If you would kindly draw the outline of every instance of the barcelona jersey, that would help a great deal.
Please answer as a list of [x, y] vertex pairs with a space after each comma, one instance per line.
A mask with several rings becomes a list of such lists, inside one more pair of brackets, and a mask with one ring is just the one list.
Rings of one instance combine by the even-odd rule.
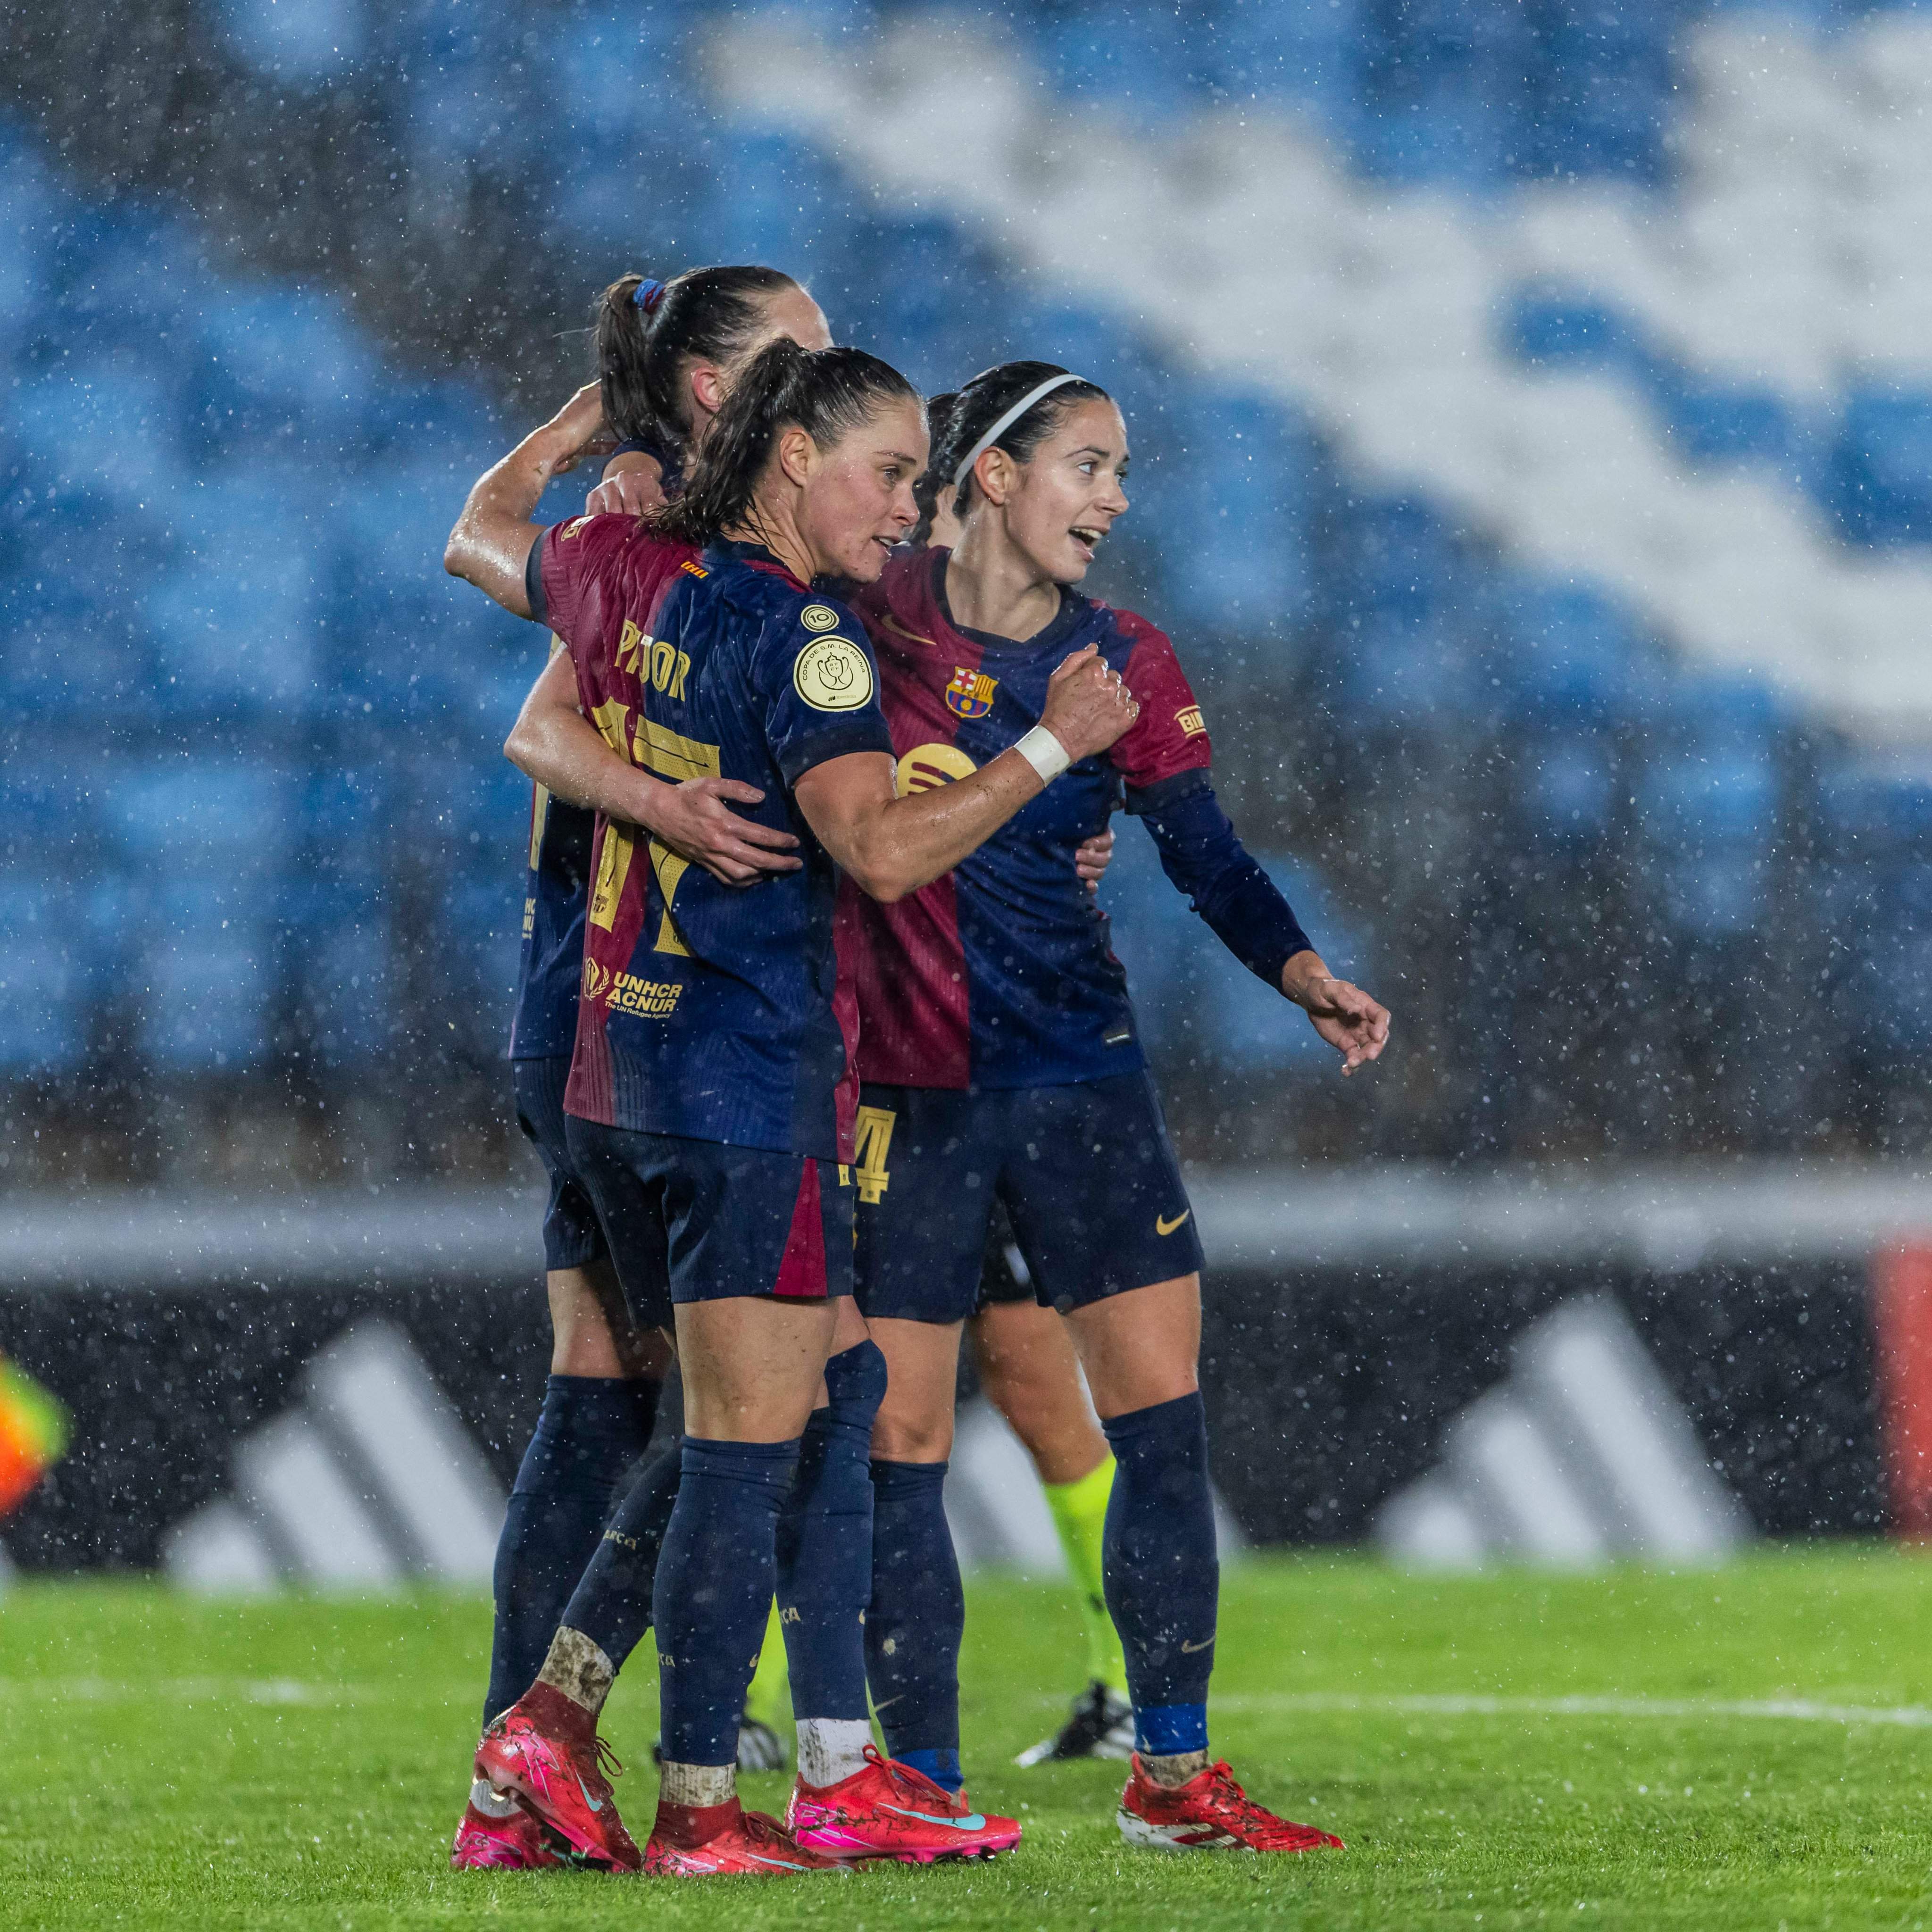
[[[577, 999], [581, 978], [584, 922], [595, 819], [591, 812], [555, 798], [542, 786], [533, 788], [518, 977], [508, 1058], [518, 1060], [570, 1056], [575, 1041]], [[667, 496], [676, 494], [682, 482], [682, 454], [661, 438], [628, 440], [614, 454], [640, 452], [656, 458], [660, 466], [660, 486]], [[564, 649], [562, 639], [553, 638], [553, 649]]]
[[840, 906], [862, 1016], [860, 1066], [863, 1080], [901, 1087], [1012, 1088], [1085, 1082], [1134, 1071], [1144, 1065], [1122, 968], [1111, 950], [1107, 920], [1075, 872], [1075, 848], [1102, 830], [1122, 798], [1207, 770], [1212, 754], [1201, 712], [1166, 636], [1142, 618], [1066, 590], [1056, 620], [1035, 638], [1019, 644], [960, 628], [945, 606], [946, 550], [902, 552], [855, 599], [875, 649], [902, 795], [964, 776], [1008, 748], [1040, 721], [1050, 676], [1070, 652], [1093, 644], [1142, 705], [1139, 718], [1109, 752], [1076, 763], [947, 875], [896, 904], [876, 904], [847, 883]]
[[582, 708], [617, 755], [671, 783], [706, 775], [746, 781], [765, 794], [747, 815], [798, 836], [802, 869], [729, 887], [633, 827], [599, 819], [592, 854], [575, 1049], [565, 1105], [570, 1113], [604, 1125], [835, 1160], [850, 1159], [856, 1012], [834, 951], [835, 867], [796, 807], [790, 788], [814, 765], [856, 752], [891, 752], [863, 628], [844, 606], [799, 583], [769, 554], [753, 546], [720, 543], [700, 556], [645, 534], [630, 516], [582, 517], [545, 532], [531, 559], [532, 608], [571, 647]]

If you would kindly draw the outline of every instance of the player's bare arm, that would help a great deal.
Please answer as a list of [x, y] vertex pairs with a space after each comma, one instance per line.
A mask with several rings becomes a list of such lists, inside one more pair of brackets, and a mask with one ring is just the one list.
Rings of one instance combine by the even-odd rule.
[[1343, 1076], [1380, 1057], [1389, 1037], [1390, 1018], [1388, 1010], [1360, 988], [1330, 974], [1321, 955], [1310, 949], [1294, 953], [1283, 965], [1280, 982], [1284, 994], [1306, 1012], [1318, 1034], [1344, 1054]]
[[[862, 752], [829, 760], [804, 774], [795, 790], [800, 809], [832, 857], [870, 897], [889, 903], [904, 897], [950, 870], [1044, 789], [1048, 782], [1022, 742], [957, 782], [902, 797], [896, 794], [894, 760], [883, 754]], [[1054, 674], [1040, 727], [1068, 765], [1109, 748], [1133, 724], [1139, 708], [1119, 678], [1090, 646], [1071, 655]]]
[[579, 390], [560, 410], [486, 472], [473, 487], [445, 548], [445, 570], [473, 584], [515, 616], [531, 617], [523, 572], [530, 550], [543, 532], [531, 517], [549, 482], [609, 446], [598, 385], [592, 383]]
[[616, 820], [640, 825], [667, 846], [727, 884], [746, 885], [770, 873], [797, 870], [802, 862], [793, 855], [798, 842], [794, 834], [740, 817], [732, 805], [757, 806], [764, 796], [760, 788], [734, 779], [704, 777], [672, 784], [628, 764], [615, 754], [579, 710], [574, 671], [567, 653], [558, 652], [532, 686], [505, 745], [506, 756], [524, 772], [556, 796]]

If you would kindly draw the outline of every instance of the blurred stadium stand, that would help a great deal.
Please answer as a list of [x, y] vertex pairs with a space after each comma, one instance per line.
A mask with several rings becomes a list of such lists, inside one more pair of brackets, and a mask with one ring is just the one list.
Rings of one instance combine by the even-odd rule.
[[1335, 960], [1397, 1010], [1399, 1047], [1378, 1076], [1340, 1088], [1292, 1016], [1222, 958], [1127, 828], [1108, 898], [1186, 1150], [1202, 1159], [1919, 1151], [1932, 1067], [1932, 264], [1916, 240], [1932, 185], [1932, 22], [1893, 10], [1243, 0], [1186, 8], [1019, 3], [971, 27], [916, 5], [463, 7], [448, 0], [164, 0], [20, 18], [1, 88], [0, 217], [17, 243], [0, 262], [0, 1182], [502, 1173], [515, 1160], [498, 1072], [517, 930], [525, 794], [497, 752], [541, 640], [440, 574], [441, 541], [472, 475], [581, 376], [589, 298], [622, 268], [764, 257], [808, 279], [841, 335], [879, 349], [934, 390], [1009, 353], [1052, 356], [1108, 384], [1134, 431], [1135, 496], [1103, 587], [1172, 628], [1204, 698], [1232, 808]]

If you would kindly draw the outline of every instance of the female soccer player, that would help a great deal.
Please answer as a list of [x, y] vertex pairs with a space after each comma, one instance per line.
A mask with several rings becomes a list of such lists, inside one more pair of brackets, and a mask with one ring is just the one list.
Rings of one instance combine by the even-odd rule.
[[[507, 1509], [494, 1571], [496, 1612], [484, 1727], [509, 1707], [536, 1677], [570, 1595], [603, 1538], [619, 1482], [649, 1442], [668, 1352], [661, 1339], [630, 1326], [596, 1216], [566, 1145], [562, 1096], [574, 1039], [594, 812], [534, 788], [521, 956], [510, 1048], [518, 1123], [542, 1158], [550, 1186], [543, 1233], [554, 1346], [546, 1397]], [[700, 439], [734, 368], [781, 333], [813, 348], [829, 345], [830, 332], [816, 304], [791, 278], [767, 268], [723, 266], [691, 271], [665, 284], [630, 274], [607, 289], [598, 304], [596, 333], [604, 416], [623, 442], [616, 463], [674, 487], [683, 452]], [[641, 825], [667, 849], [733, 883], [796, 866], [790, 836], [746, 821], [729, 804], [758, 801], [752, 789], [718, 777], [697, 776], [677, 785], [625, 766], [612, 772], [614, 815]], [[542, 1829], [520, 1806], [498, 1801], [476, 1780], [451, 1854], [454, 1868], [536, 1868], [558, 1862]], [[668, 1458], [632, 1513], [648, 1515], [653, 1544], [676, 1488], [676, 1461]]]
[[[859, 350], [806, 351], [782, 339], [760, 351], [728, 398], [682, 494], [643, 529], [622, 518], [581, 518], [544, 532], [528, 519], [550, 475], [590, 440], [602, 410], [588, 390], [478, 482], [451, 538], [446, 563], [518, 614], [549, 621], [570, 645], [584, 710], [632, 761], [740, 776], [767, 794], [750, 815], [800, 838], [802, 867], [745, 895], [649, 850], [628, 827], [599, 817], [576, 1051], [567, 1096], [573, 1149], [616, 1251], [655, 1277], [652, 1316], [675, 1320], [687, 1422], [681, 1482], [655, 1585], [664, 1736], [664, 1787], [644, 1868], [666, 1874], [769, 1874], [833, 1863], [736, 1803], [734, 1737], [752, 1654], [773, 1587], [776, 1522], [832, 1348], [850, 1259], [849, 1125], [839, 1117], [849, 1052], [832, 936], [835, 866], [866, 891], [896, 900], [940, 876], [1046, 788], [1041, 767], [1106, 748], [1137, 715], [1118, 676], [1082, 651], [1054, 673], [1040, 735], [941, 794], [898, 796], [873, 667], [850, 612], [810, 586], [818, 576], [868, 582], [915, 518], [910, 488], [927, 454], [917, 399], [898, 373]], [[478, 1753], [478, 1768], [582, 1849], [626, 1868], [638, 1862], [596, 1767], [596, 1716], [609, 1672], [587, 1642], [574, 1687], [546, 1674]]]
[[1120, 790], [1156, 839], [1165, 870], [1238, 957], [1303, 1009], [1352, 1071], [1382, 1052], [1388, 1016], [1370, 997], [1329, 974], [1279, 892], [1243, 848], [1213, 796], [1203, 717], [1165, 636], [1142, 618], [1088, 601], [1075, 590], [1126, 500], [1125, 425], [1105, 391], [1051, 364], [1021, 362], [987, 370], [962, 391], [934, 466], [964, 525], [956, 548], [902, 554], [857, 599], [876, 650], [903, 785], [944, 792], [1038, 725], [1044, 676], [1070, 646], [1096, 647], [1142, 706], [1139, 722], [1100, 758], [1071, 758], [1070, 776], [935, 884], [889, 904], [847, 896], [862, 1015], [858, 1150], [859, 1298], [890, 1370], [875, 1432], [878, 1564], [866, 1631], [874, 1696], [892, 1753], [946, 1784], [958, 1779], [956, 1652], [964, 1609], [941, 1501], [960, 1327], [975, 1304], [991, 1204], [1004, 1204], [1040, 1300], [1065, 1311], [1117, 1467], [1106, 1514], [1106, 1597], [1124, 1646], [1138, 1744], [1118, 1819], [1130, 1843], [1178, 1849], [1231, 1845], [1288, 1852], [1340, 1842], [1263, 1810], [1208, 1756], [1205, 1708], [1219, 1586], [1198, 1358], [1201, 1250], [1102, 916], [1070, 880], [1072, 848], [1102, 824]]
[[[1021, 1766], [1085, 1757], [1130, 1758], [1135, 1736], [1121, 1645], [1104, 1601], [1104, 1522], [1115, 1466], [1079, 1377], [1076, 1354], [1061, 1316], [1040, 1304], [1003, 1210], [995, 1211], [986, 1249], [978, 1300], [964, 1329], [982, 1391], [1007, 1423], [1032, 1460], [1079, 1598], [1086, 1637], [1088, 1680], [1057, 1734], [1019, 1754]], [[914, 543], [955, 549], [964, 530], [956, 513], [956, 492], [944, 488], [931, 464], [915, 491], [922, 516]], [[1092, 891], [1111, 860], [1114, 836], [1110, 826], [1076, 849], [1076, 870]], [[920, 1493], [932, 1478], [925, 1466], [904, 1471], [883, 1461], [874, 1471], [876, 1490], [911, 1490], [915, 1519], [924, 1518]], [[933, 448], [944, 448], [958, 399], [956, 392], [928, 399], [928, 419]], [[890, 1538], [896, 1511], [889, 1504], [886, 1520]]]

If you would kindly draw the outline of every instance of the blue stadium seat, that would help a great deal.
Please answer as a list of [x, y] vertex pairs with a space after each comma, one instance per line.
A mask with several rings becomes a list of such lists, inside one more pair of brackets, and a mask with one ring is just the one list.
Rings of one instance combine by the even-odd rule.
[[208, 452], [256, 462], [277, 452], [323, 466], [359, 454], [364, 423], [378, 379], [376, 361], [366, 340], [331, 299], [284, 290], [233, 296], [211, 305], [202, 322], [194, 380], [196, 426]]
[[180, 548], [176, 566], [148, 585], [142, 600], [159, 662], [155, 701], [168, 714], [201, 716], [217, 712], [303, 716], [318, 702], [320, 596], [327, 584], [326, 535], [307, 506], [259, 472], [210, 479], [185, 499], [176, 514]]
[[1514, 573], [1500, 588], [1498, 598], [1506, 646], [1497, 667], [1514, 706], [1526, 718], [1541, 724], [1562, 724], [1569, 718], [1597, 723], [1645, 718], [1660, 706], [1668, 678], [1654, 645], [1641, 634], [1622, 608], [1597, 591]]
[[1338, 129], [1345, 124], [1356, 93], [1362, 58], [1363, 0], [1223, 0], [1215, 14], [1211, 34], [1204, 34], [1210, 64], [1208, 79], [1216, 92], [1240, 102], [1292, 102], [1306, 105]]
[[388, 1051], [394, 1042], [394, 940], [388, 911], [379, 888], [366, 880], [298, 882], [284, 892], [278, 910], [287, 980], [292, 990], [296, 1027], [314, 1054], [325, 1065], [340, 1067], [366, 1064]]
[[1611, 365], [1632, 356], [1637, 346], [1627, 321], [1601, 299], [1589, 292], [1554, 289], [1540, 285], [1520, 290], [1504, 316], [1502, 338], [1511, 352], [1523, 362], [1546, 368], [1593, 368]]
[[295, 843], [298, 828], [297, 794], [287, 774], [266, 765], [205, 759], [161, 761], [124, 768], [112, 773], [100, 787], [101, 814], [116, 851], [125, 862], [166, 878], [184, 874], [228, 880], [279, 874]]
[[1869, 922], [1861, 934], [1865, 970], [1862, 977], [1874, 1010], [1869, 1016], [1888, 1043], [1910, 1051], [1932, 1045], [1932, 862], [1919, 860], [1882, 870], [1869, 908]]
[[1642, 829], [1650, 851], [1649, 874], [1658, 882], [1673, 923], [1692, 938], [1708, 941], [1743, 936], [1759, 922], [1768, 882], [1769, 856], [1778, 828], [1778, 790], [1776, 772], [1762, 752], [1706, 756], [1692, 754], [1658, 760], [1638, 780], [1636, 796]]
[[1136, 534], [1154, 529], [1166, 561], [1162, 585], [1174, 625], [1282, 634], [1306, 621], [1315, 583], [1309, 538], [1314, 513], [1310, 490], [1316, 460], [1311, 439], [1282, 412], [1257, 398], [1199, 391], [1178, 406], [1162, 430], [1163, 458], [1131, 478], [1130, 500], [1139, 497]]
[[1078, 99], [1117, 101], [1131, 108], [1134, 121], [1144, 124], [1192, 105], [1194, 92], [1214, 70], [1208, 35], [1196, 32], [1194, 22], [1178, 9], [1118, 7], [1048, 16], [1040, 43], [1056, 94]]
[[1763, 462], [1793, 473], [1807, 452], [1804, 430], [1780, 398], [1769, 392], [1701, 381], [1666, 362], [1647, 357], [1644, 366], [1672, 448], [1682, 460], [1694, 464]]
[[314, 86], [352, 68], [364, 51], [368, 10], [358, 0], [304, 0], [301, 5], [286, 4], [286, 0], [218, 0], [216, 9], [230, 44], [248, 66], [286, 84]]
[[76, 935], [71, 895], [56, 887], [0, 880], [0, 1078], [49, 1077], [72, 1072], [86, 1057], [87, 1014], [83, 977], [74, 960]]
[[1846, 535], [1856, 542], [1879, 544], [1932, 542], [1932, 396], [1855, 389], [1849, 401], [1827, 473], [1830, 505]]
[[274, 982], [272, 896], [262, 881], [220, 881], [164, 884], [154, 896], [145, 933], [139, 1035], [142, 1051], [158, 1069], [180, 1075], [243, 1071], [264, 1058], [269, 1044]]
[[158, 368], [81, 362], [20, 385], [6, 402], [8, 425], [34, 465], [54, 478], [81, 484], [120, 512], [188, 488], [190, 476], [178, 430], [178, 386]]
[[837, 271], [846, 232], [859, 215], [854, 191], [823, 154], [795, 139], [771, 131], [736, 136], [728, 167], [706, 171], [697, 188], [692, 214], [714, 258], [727, 262], [766, 262], [780, 267], [836, 306], [831, 290], [820, 286]]

